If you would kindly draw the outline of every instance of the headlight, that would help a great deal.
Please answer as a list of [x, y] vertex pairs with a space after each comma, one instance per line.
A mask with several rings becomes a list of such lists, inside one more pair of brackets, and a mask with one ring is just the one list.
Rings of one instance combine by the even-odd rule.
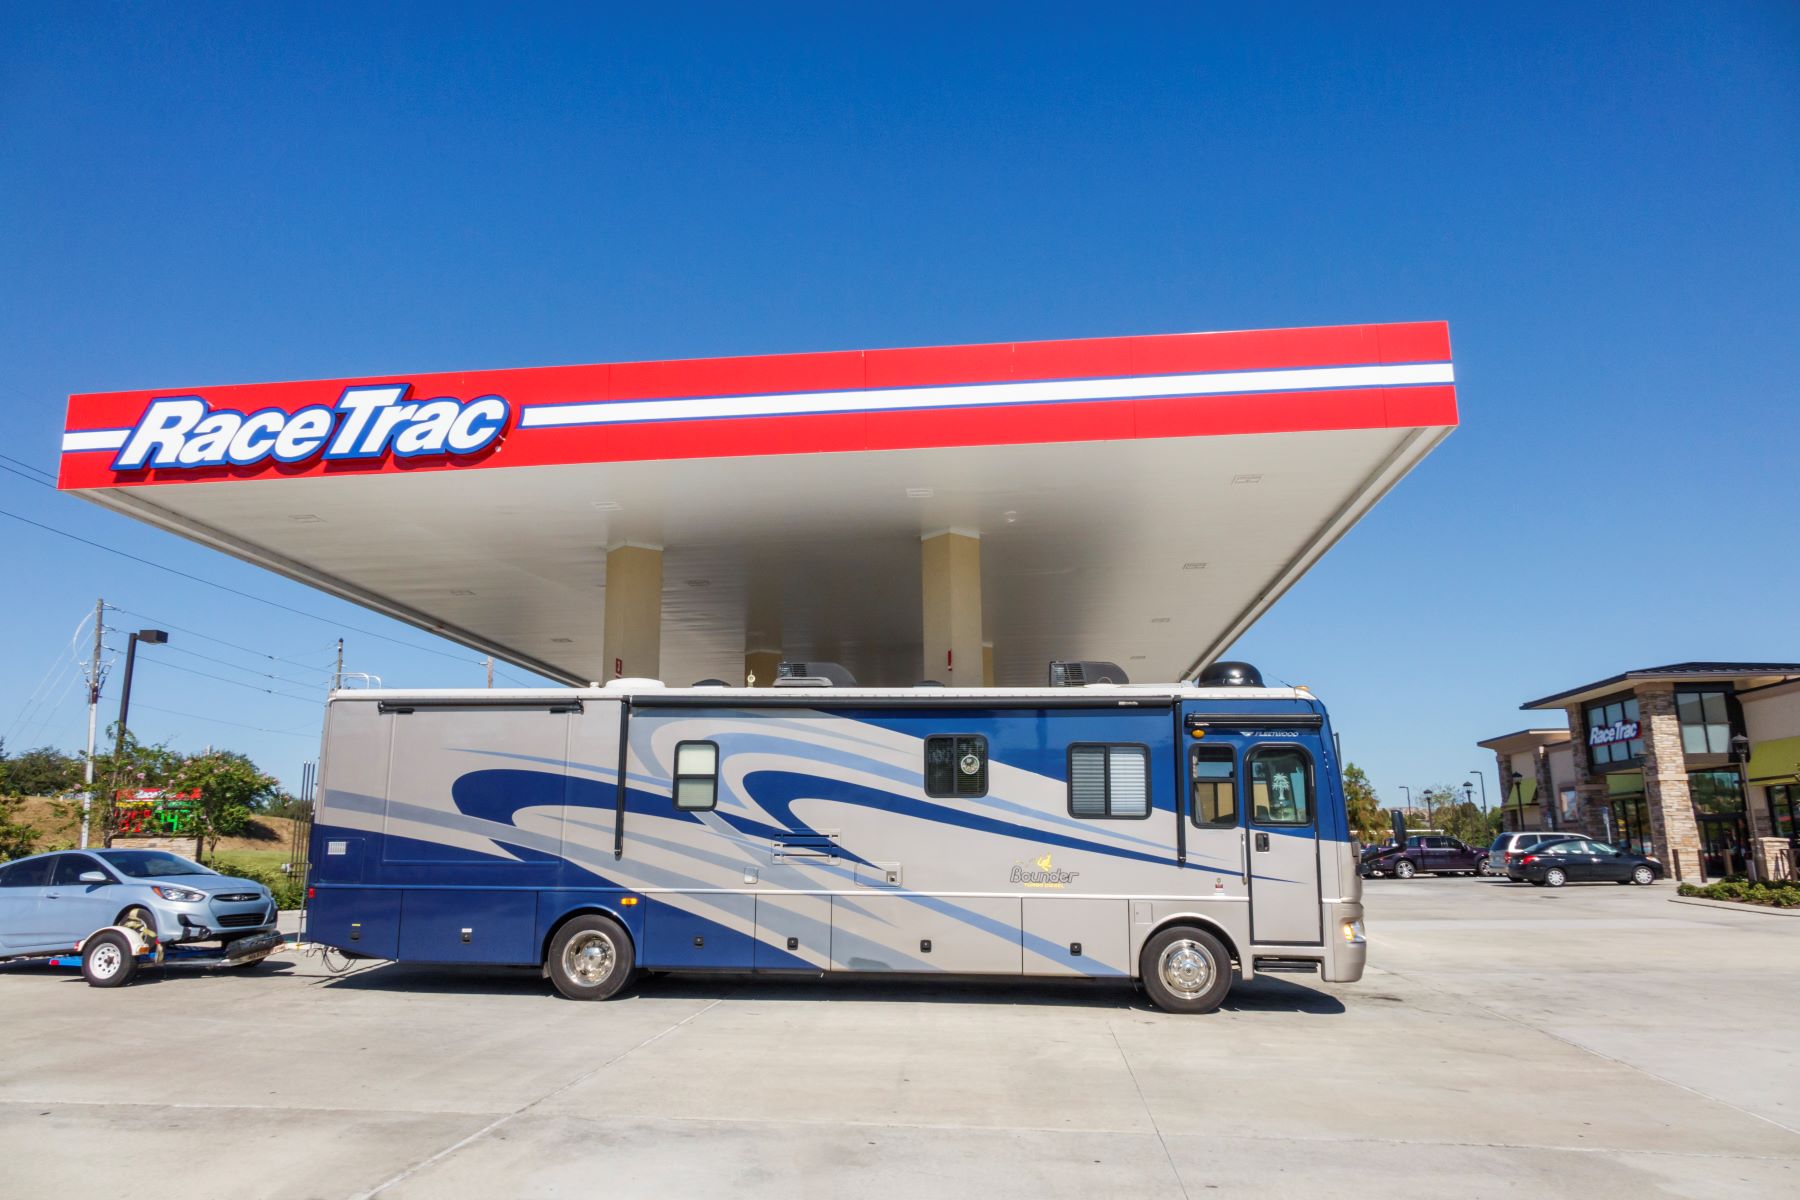
[[153, 885], [152, 889], [161, 899], [177, 902], [199, 902], [206, 898], [205, 893], [181, 887], [166, 885]]
[[1343, 940], [1349, 944], [1362, 944], [1365, 940], [1362, 921], [1358, 919], [1350, 921], [1342, 921], [1341, 928]]

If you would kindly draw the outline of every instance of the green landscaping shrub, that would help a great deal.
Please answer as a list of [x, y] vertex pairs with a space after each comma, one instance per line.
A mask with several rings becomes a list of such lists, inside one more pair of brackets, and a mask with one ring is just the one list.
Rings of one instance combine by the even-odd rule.
[[268, 888], [279, 909], [286, 911], [302, 908], [304, 901], [304, 879], [287, 873], [234, 863], [227, 857], [212, 863], [213, 867], [223, 873], [251, 880]]
[[1678, 894], [1685, 897], [1695, 897], [1730, 901], [1782, 908], [1800, 908], [1800, 883], [1792, 882], [1758, 883], [1752, 884], [1740, 879], [1729, 879], [1705, 885], [1683, 883], [1678, 886]]

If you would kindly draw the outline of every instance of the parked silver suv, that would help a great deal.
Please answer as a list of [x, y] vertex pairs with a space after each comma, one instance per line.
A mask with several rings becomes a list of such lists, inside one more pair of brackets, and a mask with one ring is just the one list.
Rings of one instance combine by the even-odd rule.
[[1488, 847], [1488, 874], [1503, 876], [1507, 874], [1509, 857], [1516, 857], [1537, 846], [1548, 842], [1562, 840], [1572, 836], [1567, 832], [1547, 831], [1501, 832]]

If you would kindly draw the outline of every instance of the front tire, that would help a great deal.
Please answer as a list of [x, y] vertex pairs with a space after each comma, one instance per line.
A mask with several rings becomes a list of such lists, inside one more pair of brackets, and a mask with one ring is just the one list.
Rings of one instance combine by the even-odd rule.
[[82, 972], [87, 983], [92, 987], [103, 988], [122, 987], [129, 983], [138, 969], [135, 947], [128, 936], [115, 930], [105, 930], [88, 939], [82, 949]]
[[1561, 888], [1567, 881], [1567, 876], [1563, 869], [1553, 867], [1546, 872], [1544, 881], [1547, 886], [1554, 888]]
[[1394, 877], [1404, 880], [1410, 880], [1417, 874], [1417, 867], [1409, 860], [1401, 859], [1394, 867]]
[[634, 949], [629, 935], [615, 920], [597, 913], [574, 917], [561, 927], [551, 942], [546, 968], [553, 984], [564, 997], [577, 1000], [604, 1000], [616, 994], [630, 979], [634, 965]]
[[1149, 996], [1158, 1007], [1172, 1013], [1196, 1014], [1212, 1012], [1222, 1003], [1233, 982], [1233, 970], [1230, 957], [1222, 942], [1213, 934], [1194, 926], [1174, 926], [1155, 935], [1147, 942], [1140, 956], [1140, 976]]
[[1637, 885], [1646, 886], [1653, 883], [1655, 878], [1654, 871], [1649, 866], [1640, 864], [1633, 872], [1630, 882]]

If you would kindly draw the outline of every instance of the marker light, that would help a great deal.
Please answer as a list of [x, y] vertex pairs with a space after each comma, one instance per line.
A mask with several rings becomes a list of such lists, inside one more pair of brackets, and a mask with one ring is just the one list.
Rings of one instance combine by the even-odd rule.
[[621, 906], [628, 907], [636, 906], [639, 902], [639, 898], [632, 896], [626, 896], [621, 898], [620, 902]]
[[1341, 928], [1343, 939], [1347, 944], [1359, 944], [1365, 942], [1365, 938], [1361, 919], [1342, 921]]

